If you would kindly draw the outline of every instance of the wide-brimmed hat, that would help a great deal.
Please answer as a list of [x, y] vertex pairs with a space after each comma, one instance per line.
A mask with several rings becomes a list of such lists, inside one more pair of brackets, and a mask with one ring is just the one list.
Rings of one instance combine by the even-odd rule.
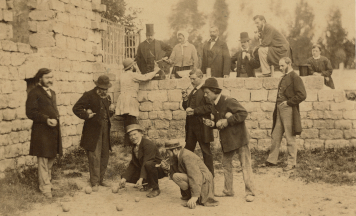
[[126, 128], [126, 133], [128, 133], [135, 130], [138, 130], [142, 132], [143, 130], [143, 128], [138, 124], [130, 124], [132, 125], [128, 125]]
[[146, 24], [146, 36], [150, 36], [154, 35], [154, 25], [152, 24]]
[[219, 87], [217, 79], [213, 78], [208, 78], [207, 80], [206, 78], [204, 85], [201, 87], [202, 89], [207, 88], [213, 88], [222, 90], [221, 89], [220, 87]]
[[249, 37], [247, 32], [241, 32], [240, 35], [240, 41], [241, 43], [251, 40]]
[[130, 58], [126, 58], [126, 60], [125, 58], [123, 62], [124, 70], [125, 70], [131, 67], [134, 63], [135, 62], [134, 59]]
[[180, 147], [181, 147], [181, 146], [178, 140], [176, 139], [172, 139], [174, 140], [170, 140], [165, 142], [165, 148], [166, 150], [173, 149]]
[[111, 87], [113, 85], [110, 82], [110, 81], [109, 77], [105, 75], [100, 75], [102, 76], [99, 76], [97, 81], [94, 81], [95, 85], [100, 88], [105, 89], [107, 89]]

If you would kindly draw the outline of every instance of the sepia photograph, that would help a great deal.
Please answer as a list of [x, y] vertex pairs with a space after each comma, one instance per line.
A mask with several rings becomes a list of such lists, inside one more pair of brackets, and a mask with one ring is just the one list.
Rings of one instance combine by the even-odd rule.
[[162, 216], [243, 216], [356, 216], [356, 33], [355, 0], [104, 0], [0, 0], [0, 216], [85, 216], [89, 215]]

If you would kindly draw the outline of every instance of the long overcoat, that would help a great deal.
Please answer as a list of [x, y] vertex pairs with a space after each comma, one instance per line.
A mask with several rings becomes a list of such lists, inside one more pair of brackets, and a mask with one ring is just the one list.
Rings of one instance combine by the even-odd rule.
[[[115, 113], [109, 111], [109, 107], [111, 103], [111, 99], [109, 95], [106, 99], [102, 99], [96, 92], [97, 88], [96, 88], [84, 93], [80, 99], [76, 103], [73, 107], [73, 111], [75, 115], [81, 119], [85, 120], [83, 128], [80, 146], [89, 151], [95, 151], [96, 147], [101, 131], [100, 129], [103, 122], [100, 113], [101, 106], [100, 101], [101, 100], [103, 101], [107, 115], [109, 120], [108, 124], [109, 132], [110, 133], [111, 124], [110, 117]], [[91, 109], [93, 113], [97, 113], [91, 118], [89, 118], [89, 114], [85, 110]], [[109, 135], [109, 146], [111, 151], [110, 139]]]
[[[34, 156], [50, 158], [54, 157], [58, 154], [62, 155], [62, 144], [60, 126], [59, 118], [59, 114], [56, 103], [56, 95], [54, 91], [50, 89], [51, 97], [41, 86], [37, 86], [29, 92], [28, 97], [26, 103], [26, 114], [29, 119], [33, 120], [32, 130], [31, 133], [30, 150], [29, 154]], [[47, 118], [54, 119], [58, 120], [57, 126], [52, 127], [47, 124]]]

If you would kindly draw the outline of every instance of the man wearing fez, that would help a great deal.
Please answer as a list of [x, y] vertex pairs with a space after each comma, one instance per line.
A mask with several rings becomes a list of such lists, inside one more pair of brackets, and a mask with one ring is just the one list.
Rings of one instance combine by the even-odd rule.
[[214, 78], [208, 78], [202, 87], [206, 96], [213, 104], [213, 109], [212, 113], [214, 117], [214, 122], [209, 119], [204, 119], [204, 123], [209, 126], [219, 129], [220, 141], [223, 153], [222, 163], [224, 174], [224, 189], [221, 194], [217, 193], [214, 195], [219, 197], [230, 196], [234, 196], [233, 183], [232, 160], [235, 153], [239, 154], [239, 159], [241, 163], [242, 171], [245, 184], [245, 191], [246, 195], [245, 198], [247, 202], [251, 202], [254, 200], [255, 192], [254, 184], [252, 179], [251, 156], [250, 150], [248, 145], [250, 137], [245, 124], [245, 120], [248, 114], [244, 107], [235, 99], [221, 94], [222, 89], [220, 88], [216, 79]]
[[122, 176], [120, 183], [120, 187], [125, 187], [126, 182], [132, 183], [136, 184], [135, 187], [143, 187], [139, 190], [142, 192], [148, 191], [152, 189], [146, 196], [150, 198], [157, 197], [160, 193], [160, 188], [159, 190], [158, 180], [166, 176], [165, 172], [160, 165], [162, 158], [158, 148], [154, 143], [147, 139], [143, 137], [143, 130], [140, 125], [136, 124], [131, 124], [126, 127], [126, 132], [129, 136], [132, 146], [132, 159], [130, 162], [128, 167], [125, 172]]
[[301, 119], [299, 111], [299, 104], [306, 99], [306, 91], [302, 79], [293, 71], [291, 59], [288, 57], [284, 57], [279, 62], [280, 68], [284, 75], [279, 84], [275, 109], [273, 113], [273, 123], [271, 139], [272, 144], [270, 150], [269, 156], [265, 164], [260, 165], [263, 166], [274, 166], [277, 164], [282, 137], [284, 133], [287, 141], [287, 148], [288, 154], [287, 165], [284, 169], [285, 172], [295, 168], [297, 155], [297, 148], [296, 135], [300, 135], [302, 131], [301, 123]]
[[[155, 63], [154, 62], [162, 59], [166, 59], [167, 60], [169, 56], [170, 56], [172, 51], [172, 47], [158, 40], [155, 40], [154, 35], [154, 28], [153, 24], [146, 24], [146, 39], [144, 42], [140, 43], [137, 50], [137, 54], [135, 58], [135, 60], [142, 74], [147, 74], [145, 73], [153, 72], [155, 67]], [[160, 68], [163, 68], [163, 63], [162, 61], [158, 63], [158, 64]]]
[[255, 69], [259, 68], [260, 64], [259, 60], [254, 58], [252, 49], [250, 49], [250, 39], [247, 32], [241, 32], [240, 35], [241, 50], [238, 51], [231, 59], [231, 67], [232, 71], [236, 71], [237, 73], [237, 77], [256, 77], [255, 73]]
[[181, 190], [185, 192], [186, 196], [180, 199], [187, 200], [186, 206], [192, 209], [195, 208], [197, 203], [206, 206], [217, 206], [219, 202], [214, 199], [214, 183], [213, 176], [207, 167], [197, 155], [192, 152], [185, 149], [181, 146], [177, 140], [171, 140], [165, 143], [165, 147], [170, 157], [170, 175], [172, 180], [179, 186]]
[[212, 77], [228, 77], [230, 73], [230, 67], [231, 61], [229, 51], [226, 42], [222, 41], [219, 37], [219, 30], [216, 26], [210, 27], [210, 36], [211, 36], [210, 40], [203, 45], [203, 51], [202, 64], [201, 69], [204, 74], [207, 74], [207, 71], [210, 71]]
[[272, 65], [277, 68], [279, 65], [279, 61], [282, 57], [286, 57], [291, 55], [290, 51], [290, 47], [289, 43], [283, 35], [279, 32], [271, 25], [267, 23], [265, 17], [262, 15], [256, 15], [253, 19], [258, 30], [258, 35], [257, 35], [260, 40], [260, 45], [258, 51], [261, 67], [262, 75], [267, 77], [271, 76], [270, 65]]
[[41, 68], [34, 77], [37, 84], [37, 86], [29, 92], [26, 104], [26, 114], [29, 119], [33, 120], [31, 135], [30, 150], [30, 155], [37, 156], [38, 164], [39, 189], [47, 199], [52, 197], [51, 189], [52, 187], [51, 180], [51, 171], [53, 163], [57, 154], [62, 155], [62, 145], [60, 128], [59, 115], [56, 103], [56, 95], [54, 91], [49, 88], [53, 85], [53, 74], [48, 68]]
[[182, 105], [186, 112], [187, 113], [185, 129], [186, 131], [186, 143], [185, 148], [193, 152], [194, 152], [197, 142], [198, 142], [202, 151], [203, 156], [205, 164], [214, 176], [213, 156], [211, 150], [210, 146], [210, 142], [214, 141], [213, 129], [203, 124], [202, 118], [210, 118], [211, 109], [211, 105], [209, 101], [204, 97], [204, 93], [201, 87], [204, 84], [202, 71], [199, 69], [193, 69], [190, 73], [190, 77], [191, 83], [194, 88], [189, 95], [184, 91], [182, 93], [183, 101]]
[[109, 77], [105, 75], [102, 75], [98, 77], [97, 81], [94, 81], [96, 88], [84, 93], [83, 95], [76, 103], [73, 107], [74, 114], [81, 119], [85, 120], [83, 128], [80, 146], [84, 148], [88, 157], [90, 177], [90, 182], [94, 192], [97, 192], [99, 188], [98, 185], [108, 187], [109, 185], [103, 181], [109, 158], [109, 150], [111, 150], [110, 139], [110, 129], [111, 125], [110, 118], [114, 113], [115, 107], [112, 103], [110, 96], [107, 94], [109, 89], [112, 85], [110, 82]]

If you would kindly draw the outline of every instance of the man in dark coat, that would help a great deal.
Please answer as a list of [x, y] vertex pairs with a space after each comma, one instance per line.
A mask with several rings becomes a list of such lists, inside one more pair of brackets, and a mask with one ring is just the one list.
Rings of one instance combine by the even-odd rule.
[[30, 91], [26, 103], [26, 114], [29, 119], [33, 120], [31, 135], [30, 150], [30, 155], [37, 156], [38, 162], [39, 188], [42, 193], [48, 198], [52, 198], [51, 187], [52, 189], [51, 178], [51, 171], [53, 163], [57, 154], [62, 155], [62, 145], [60, 128], [59, 115], [56, 103], [56, 95], [54, 91], [50, 89], [53, 83], [53, 74], [50, 69], [42, 68], [36, 73], [35, 79], [38, 84], [35, 88]]
[[135, 187], [141, 187], [144, 185], [147, 185], [139, 190], [143, 192], [152, 189], [146, 196], [150, 198], [157, 197], [160, 193], [160, 188], [159, 190], [158, 180], [166, 176], [165, 172], [160, 165], [162, 158], [158, 148], [154, 143], [147, 139], [143, 138], [142, 129], [140, 125], [136, 124], [131, 124], [126, 127], [126, 131], [129, 135], [130, 140], [133, 145], [132, 148], [132, 159], [130, 162], [128, 167], [125, 172], [122, 176], [120, 183], [120, 187], [125, 187], [125, 183], [127, 182], [136, 184]]
[[294, 72], [291, 63], [291, 58], [285, 57], [279, 61], [281, 71], [285, 74], [282, 78], [279, 84], [275, 109], [273, 114], [272, 143], [268, 159], [262, 166], [273, 166], [277, 164], [282, 137], [284, 132], [287, 142], [287, 148], [288, 154], [287, 165], [284, 169], [285, 172], [295, 168], [297, 155], [297, 148], [296, 135], [300, 135], [302, 131], [301, 123], [301, 119], [299, 111], [299, 104], [306, 99], [307, 95], [302, 79]]
[[256, 77], [255, 73], [255, 69], [256, 69], [260, 67], [260, 62], [253, 56], [253, 52], [250, 48], [250, 39], [247, 32], [242, 32], [240, 35], [241, 50], [238, 51], [231, 59], [231, 67], [232, 71], [236, 71], [237, 73], [237, 77]]
[[210, 146], [210, 142], [214, 141], [213, 129], [203, 124], [202, 118], [210, 118], [211, 110], [211, 103], [204, 97], [204, 93], [201, 87], [204, 84], [202, 71], [199, 69], [193, 69], [190, 73], [190, 77], [191, 83], [194, 88], [188, 96], [185, 91], [183, 94], [183, 101], [182, 105], [187, 113], [185, 129], [186, 129], [186, 143], [185, 148], [193, 152], [194, 152], [197, 142], [198, 142], [202, 151], [203, 156], [205, 164], [214, 176], [213, 156], [211, 150]]
[[[137, 50], [137, 54], [135, 58], [135, 60], [142, 74], [147, 74], [145, 73], [153, 72], [154, 70], [155, 63], [153, 62], [163, 59], [168, 59], [171, 54], [172, 50], [172, 47], [154, 38], [154, 33], [153, 24], [146, 24], [146, 39], [144, 42], [140, 43]], [[158, 64], [159, 67], [165, 71], [168, 69], [166, 64], [168, 64], [161, 61]]]
[[263, 76], [271, 76], [270, 65], [273, 65], [275, 68], [279, 67], [278, 63], [281, 58], [291, 56], [289, 43], [283, 35], [272, 26], [266, 23], [265, 17], [261, 15], [256, 15], [253, 19], [258, 29], [258, 37], [260, 40], [260, 46], [258, 50], [262, 73]]
[[206, 206], [217, 206], [219, 202], [214, 199], [214, 183], [213, 176], [205, 165], [197, 155], [192, 152], [182, 148], [181, 144], [176, 140], [171, 140], [165, 143], [165, 147], [170, 157], [170, 165], [171, 163], [170, 169], [171, 179], [189, 196], [181, 198], [184, 200], [188, 200], [186, 205], [190, 208], [195, 208], [196, 203]]
[[227, 44], [218, 37], [219, 31], [217, 27], [210, 27], [210, 33], [211, 39], [203, 45], [203, 49], [202, 64], [201, 69], [204, 74], [210, 73], [211, 77], [228, 77], [230, 73], [230, 67], [231, 61], [229, 52]]
[[112, 104], [110, 96], [107, 94], [108, 90], [112, 85], [110, 82], [109, 77], [105, 75], [100, 75], [95, 83], [96, 87], [90, 91], [84, 93], [83, 95], [76, 103], [73, 107], [74, 114], [81, 119], [85, 120], [83, 128], [80, 146], [84, 148], [87, 154], [89, 163], [90, 181], [94, 192], [98, 191], [99, 185], [108, 187], [109, 185], [103, 181], [109, 158], [109, 150], [111, 150], [110, 139], [110, 131], [111, 125], [110, 118], [114, 113], [116, 107]]
[[214, 117], [214, 122], [208, 119], [204, 119], [204, 123], [209, 126], [219, 129], [220, 141], [223, 153], [222, 165], [224, 172], [224, 189], [221, 195], [216, 192], [215, 196], [234, 196], [233, 183], [232, 160], [235, 153], [238, 153], [241, 164], [243, 176], [245, 184], [246, 201], [251, 202], [254, 200], [255, 190], [252, 178], [251, 155], [250, 150], [248, 145], [250, 137], [245, 124], [245, 120], [248, 114], [244, 107], [235, 99], [221, 94], [222, 89], [220, 88], [216, 79], [214, 78], [208, 78], [202, 87], [204, 90], [206, 97], [214, 104], [212, 113]]

